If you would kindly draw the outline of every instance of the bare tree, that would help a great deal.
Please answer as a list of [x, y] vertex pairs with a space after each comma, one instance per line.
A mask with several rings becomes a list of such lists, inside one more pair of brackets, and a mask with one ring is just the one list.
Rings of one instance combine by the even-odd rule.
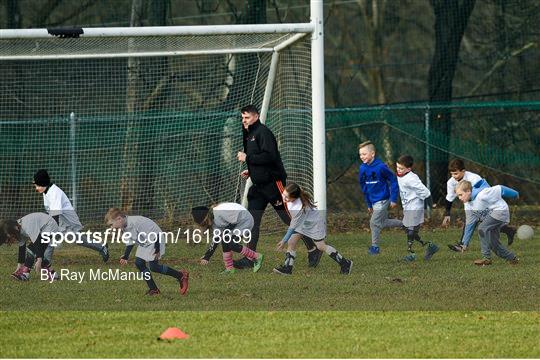
[[[435, 49], [428, 77], [428, 97], [430, 103], [448, 104], [452, 99], [452, 87], [462, 39], [470, 16], [475, 5], [475, 0], [431, 0], [432, 7], [435, 15]], [[444, 150], [448, 149], [449, 139], [451, 132], [451, 113], [449, 109], [440, 109], [429, 114], [432, 132], [446, 135], [438, 137], [444, 142], [437, 145], [444, 151], [439, 152], [437, 159], [431, 166], [433, 173], [432, 182], [436, 187], [432, 190], [433, 200], [437, 202], [444, 197], [447, 174], [448, 152]]]
[[[138, 146], [137, 117], [136, 113], [140, 103], [141, 76], [142, 78], [140, 59], [136, 57], [131, 57], [127, 59], [128, 67], [127, 69], [128, 73], [126, 103], [126, 110], [128, 118], [128, 123], [126, 127], [126, 134], [123, 155], [123, 173], [121, 185], [121, 194], [122, 208], [127, 211], [132, 210], [136, 193], [137, 179], [137, 162]], [[143, 0], [132, 0], [130, 26], [135, 27], [142, 26], [143, 16]], [[128, 39], [130, 48], [135, 46], [134, 39]]]

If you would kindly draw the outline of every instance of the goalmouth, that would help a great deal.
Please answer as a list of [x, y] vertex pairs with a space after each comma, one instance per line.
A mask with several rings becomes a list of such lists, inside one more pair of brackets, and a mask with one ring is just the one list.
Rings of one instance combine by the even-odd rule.
[[0, 79], [4, 85], [0, 90], [0, 133], [5, 140], [0, 155], [1, 181], [11, 189], [4, 189], [3, 217], [35, 210], [35, 195], [26, 188], [37, 168], [46, 168], [71, 198], [83, 218], [94, 218], [109, 206], [121, 204], [126, 209], [167, 216], [182, 210], [177, 204], [196, 205], [221, 201], [241, 201], [247, 187], [239, 179], [240, 167], [234, 156], [241, 147], [240, 107], [251, 102], [260, 108], [261, 119], [276, 135], [289, 178], [312, 191], [320, 209], [326, 209], [326, 188], [324, 88], [323, 0], [312, 0], [310, 23], [287, 24], [55, 29], [0, 30]]

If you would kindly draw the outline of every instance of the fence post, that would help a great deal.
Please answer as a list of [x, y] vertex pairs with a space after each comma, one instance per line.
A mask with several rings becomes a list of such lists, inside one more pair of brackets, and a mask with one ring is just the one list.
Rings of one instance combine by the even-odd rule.
[[[430, 109], [429, 102], [426, 106], [424, 114], [425, 136], [425, 166], [426, 186], [430, 192], [432, 191], [431, 186], [431, 173], [430, 164], [431, 160], [430, 149]], [[431, 218], [432, 209], [431, 206], [427, 206], [427, 214], [428, 218]]]
[[76, 122], [77, 118], [74, 112], [71, 112], [70, 117], [70, 152], [71, 174], [71, 190], [72, 204], [75, 210], [77, 209], [77, 184], [76, 151]]

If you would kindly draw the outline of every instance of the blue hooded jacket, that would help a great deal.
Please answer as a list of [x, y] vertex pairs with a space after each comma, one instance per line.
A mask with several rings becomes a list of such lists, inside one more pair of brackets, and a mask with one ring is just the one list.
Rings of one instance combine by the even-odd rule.
[[359, 177], [358, 179], [363, 192], [365, 201], [368, 208], [372, 208], [373, 204], [379, 201], [390, 199], [391, 202], [397, 202], [399, 190], [397, 179], [395, 174], [389, 169], [387, 165], [378, 158], [375, 158], [371, 164], [361, 164], [359, 170]]

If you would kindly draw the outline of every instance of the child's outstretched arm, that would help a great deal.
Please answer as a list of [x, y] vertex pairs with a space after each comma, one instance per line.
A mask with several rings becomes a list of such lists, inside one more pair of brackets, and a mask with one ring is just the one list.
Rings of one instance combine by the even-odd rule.
[[461, 240], [461, 244], [465, 246], [466, 247], [468, 247], [475, 230], [478, 220], [474, 220], [469, 223], [466, 223], [464, 227], [463, 234]]
[[358, 179], [361, 189], [363, 193], [365, 202], [368, 209], [372, 209], [372, 204], [369, 198], [369, 194], [367, 184], [366, 185], [366, 180], [361, 168], [360, 167]]
[[501, 197], [507, 197], [505, 198], [515, 199], [519, 198], [519, 192], [509, 187], [502, 185], [500, 185], [501, 189]]
[[294, 234], [298, 234], [297, 233], [294, 228], [290, 227], [280, 242], [278, 242], [277, 246], [277, 250], [280, 250], [284, 248], [285, 244], [287, 244], [287, 243]]
[[390, 183], [390, 201], [393, 205], [397, 204], [397, 200], [399, 193], [399, 187], [396, 175], [386, 166], [385, 165], [382, 169], [382, 174], [385, 179]]
[[204, 255], [200, 258], [200, 262], [202, 265], [206, 265], [209, 261], [210, 259], [213, 255], [219, 243], [214, 240], [213, 240], [211, 244], [207, 250], [206, 251]]
[[127, 264], [127, 261], [132, 250], [134, 246], [134, 244], [130, 245], [127, 245], [125, 249], [125, 251], [123, 255], [120, 259], [120, 264], [124, 265]]

